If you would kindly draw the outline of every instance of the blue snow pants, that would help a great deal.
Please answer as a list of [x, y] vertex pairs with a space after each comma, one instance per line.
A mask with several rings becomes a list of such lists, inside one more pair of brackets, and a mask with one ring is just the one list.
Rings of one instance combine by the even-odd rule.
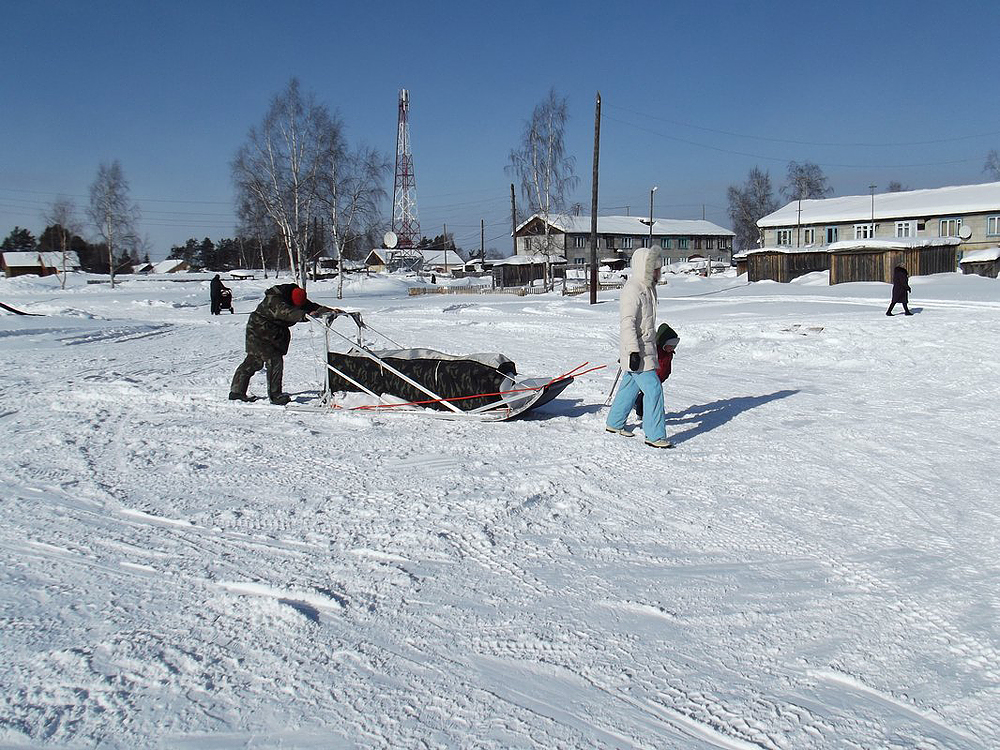
[[654, 441], [666, 438], [663, 393], [663, 387], [655, 370], [639, 372], [624, 371], [617, 394], [611, 406], [606, 422], [607, 426], [616, 429], [623, 428], [636, 400], [637, 395], [641, 391], [643, 395], [643, 410], [642, 427], [646, 440]]

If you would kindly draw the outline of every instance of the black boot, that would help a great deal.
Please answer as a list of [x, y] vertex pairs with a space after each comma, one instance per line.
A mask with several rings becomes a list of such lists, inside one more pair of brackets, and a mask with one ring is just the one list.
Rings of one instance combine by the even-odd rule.
[[256, 396], [249, 396], [244, 393], [235, 392], [231, 392], [228, 396], [229, 400], [238, 400], [246, 402], [252, 402], [258, 399]]
[[283, 406], [287, 404], [291, 401], [291, 397], [285, 393], [278, 393], [270, 396], [270, 402], [276, 405]]

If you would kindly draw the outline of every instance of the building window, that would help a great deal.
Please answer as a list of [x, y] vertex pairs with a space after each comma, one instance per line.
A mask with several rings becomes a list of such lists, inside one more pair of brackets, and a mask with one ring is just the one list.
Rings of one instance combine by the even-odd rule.
[[587, 237], [584, 235], [575, 235], [574, 238], [574, 248], [582, 248], [586, 247], [586, 243]]
[[958, 236], [962, 225], [962, 218], [950, 218], [948, 219], [941, 219], [939, 225], [939, 236], [944, 237], [949, 237]]
[[815, 228], [807, 228], [802, 230], [802, 238], [803, 244], [808, 245], [815, 244], [816, 240], [816, 232]]
[[873, 224], [859, 224], [854, 226], [854, 239], [869, 239], [874, 237], [877, 225]]
[[986, 232], [987, 236], [1000, 236], [1000, 216], [988, 216], [986, 222], [987, 227]]
[[715, 239], [710, 237], [705, 239], [705, 250], [713, 250], [715, 247]]
[[662, 241], [662, 245], [661, 245], [664, 250], [668, 250], [672, 249], [672, 240], [669, 238], [663, 238]]
[[609, 236], [605, 238], [605, 245], [607, 249], [614, 249], [614, 238]]
[[585, 263], [585, 259], [582, 257], [578, 257], [574, 259], [574, 263], [578, 265], [582, 265]]
[[682, 238], [678, 238], [678, 249], [683, 250], [687, 250], [689, 247], [689, 238], [684, 237]]
[[915, 223], [911, 221], [898, 221], [895, 225], [895, 238], [907, 238], [915, 236]]
[[[632, 249], [633, 245], [633, 237], [622, 237], [622, 249]], [[645, 247], [645, 244], [642, 246]]]
[[777, 246], [792, 246], [792, 229], [779, 229], [777, 232]]
[[831, 244], [839, 241], [839, 227], [826, 227], [825, 232], [825, 236], [826, 244]]

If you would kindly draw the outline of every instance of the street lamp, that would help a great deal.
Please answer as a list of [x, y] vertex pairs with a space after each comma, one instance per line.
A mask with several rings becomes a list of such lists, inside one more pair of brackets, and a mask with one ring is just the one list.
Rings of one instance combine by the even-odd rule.
[[650, 208], [649, 231], [649, 247], [652, 247], [653, 243], [653, 225], [654, 221], [653, 214], [653, 196], [659, 186], [654, 186], [650, 192]]

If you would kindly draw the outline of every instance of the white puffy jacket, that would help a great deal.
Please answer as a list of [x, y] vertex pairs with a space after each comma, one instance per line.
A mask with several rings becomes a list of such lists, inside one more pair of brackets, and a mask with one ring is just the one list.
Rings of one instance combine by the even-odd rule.
[[657, 358], [655, 341], [657, 296], [653, 279], [654, 272], [660, 267], [660, 248], [655, 246], [651, 248], [640, 248], [634, 251], [631, 261], [631, 275], [622, 290], [620, 301], [620, 365], [623, 371], [628, 371], [630, 354], [637, 351], [642, 357], [641, 371], [656, 370]]

